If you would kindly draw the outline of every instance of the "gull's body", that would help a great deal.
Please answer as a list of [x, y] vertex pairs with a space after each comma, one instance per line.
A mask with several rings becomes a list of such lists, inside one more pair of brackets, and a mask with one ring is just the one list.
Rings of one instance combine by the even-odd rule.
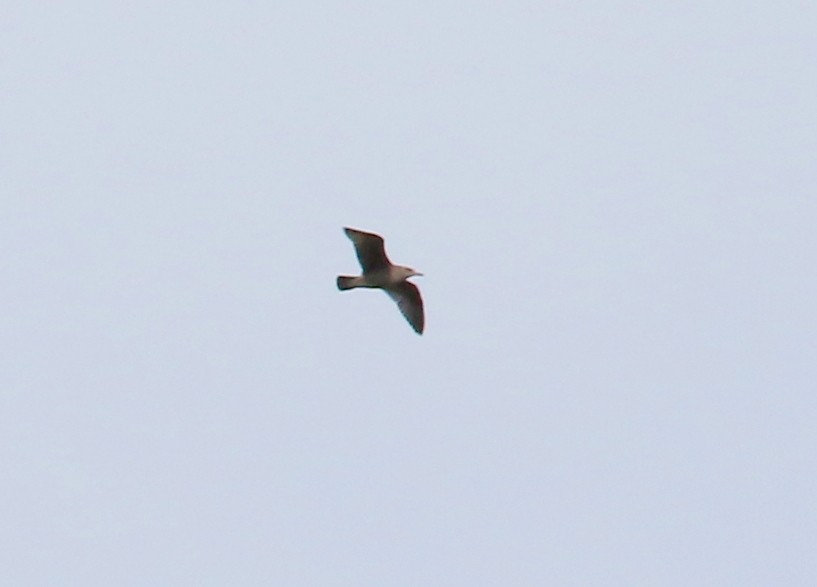
[[338, 276], [337, 285], [340, 290], [344, 290], [361, 287], [382, 289], [394, 300], [409, 323], [418, 334], [422, 334], [424, 327], [424, 316], [423, 303], [418, 288], [406, 279], [422, 274], [408, 267], [395, 265], [390, 262], [385, 252], [383, 239], [378, 235], [349, 228], [343, 229], [354, 245], [363, 273], [359, 276]]

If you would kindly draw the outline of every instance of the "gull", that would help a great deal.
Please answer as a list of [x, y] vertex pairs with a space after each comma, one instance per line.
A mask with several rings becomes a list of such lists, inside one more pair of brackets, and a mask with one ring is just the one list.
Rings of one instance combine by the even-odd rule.
[[422, 334], [424, 327], [424, 314], [422, 298], [417, 286], [407, 280], [411, 277], [424, 275], [411, 268], [392, 264], [386, 255], [383, 238], [379, 235], [345, 227], [344, 232], [353, 243], [363, 273], [359, 276], [337, 276], [337, 288], [342, 291], [359, 287], [383, 289], [397, 304], [403, 315], [418, 335]]

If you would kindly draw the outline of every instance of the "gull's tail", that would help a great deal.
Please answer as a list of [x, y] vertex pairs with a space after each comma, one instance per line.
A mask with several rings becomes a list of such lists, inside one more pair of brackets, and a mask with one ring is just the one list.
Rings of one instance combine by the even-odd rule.
[[357, 277], [347, 276], [337, 276], [337, 285], [338, 289], [342, 291], [354, 288], [356, 285]]

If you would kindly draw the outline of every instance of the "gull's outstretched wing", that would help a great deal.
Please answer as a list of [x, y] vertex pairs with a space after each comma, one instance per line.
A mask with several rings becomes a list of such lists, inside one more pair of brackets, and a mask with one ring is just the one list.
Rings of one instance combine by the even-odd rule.
[[424, 327], [424, 313], [423, 302], [419, 290], [416, 285], [408, 281], [403, 281], [398, 284], [385, 289], [388, 294], [397, 304], [400, 310], [417, 334], [422, 334]]
[[349, 228], [344, 228], [345, 233], [352, 241], [355, 247], [357, 256], [364, 273], [384, 268], [391, 264], [385, 252], [383, 238], [378, 235]]

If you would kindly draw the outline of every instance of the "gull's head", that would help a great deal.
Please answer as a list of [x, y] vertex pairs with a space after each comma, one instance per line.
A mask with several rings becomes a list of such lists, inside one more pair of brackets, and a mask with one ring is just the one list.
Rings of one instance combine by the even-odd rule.
[[423, 276], [423, 274], [410, 267], [401, 266], [398, 268], [400, 277], [402, 280], [415, 276]]

